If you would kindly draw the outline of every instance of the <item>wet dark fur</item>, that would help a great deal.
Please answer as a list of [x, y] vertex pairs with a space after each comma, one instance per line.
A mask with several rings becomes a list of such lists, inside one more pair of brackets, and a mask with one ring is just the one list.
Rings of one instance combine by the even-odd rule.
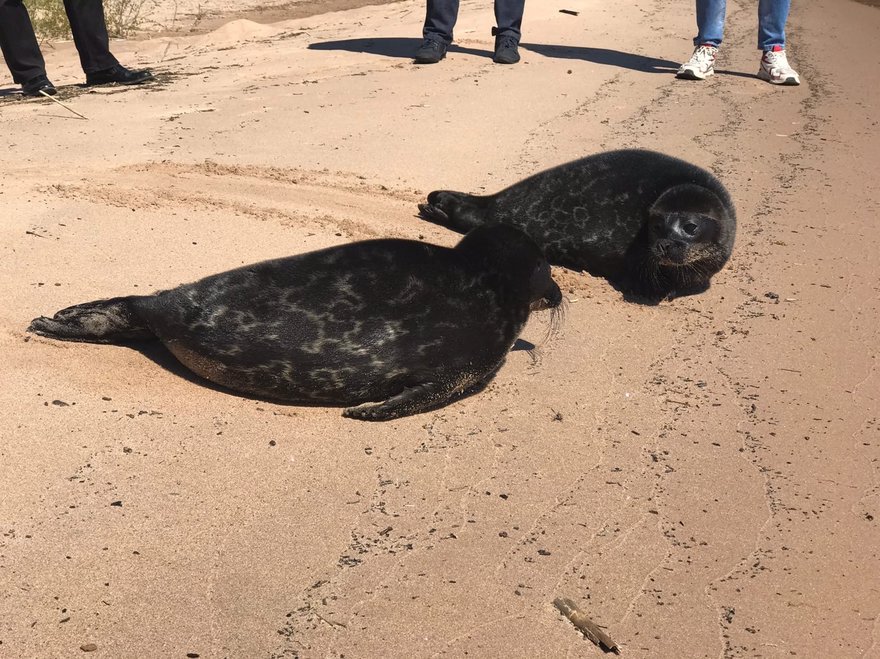
[[152, 295], [123, 297], [81, 304], [32, 321], [28, 331], [62, 340], [113, 343], [157, 338], [188, 368], [210, 381], [247, 394], [297, 403], [352, 406], [344, 415], [369, 420], [390, 419], [442, 406], [468, 390], [484, 385], [500, 367], [533, 309], [557, 307], [562, 297], [539, 248], [519, 230], [501, 225], [472, 231], [453, 249], [407, 240], [379, 240], [356, 243], [244, 267]]
[[[692, 164], [659, 153], [642, 150], [623, 150], [597, 154], [544, 171], [488, 197], [449, 191], [433, 191], [419, 207], [424, 218], [463, 233], [482, 224], [505, 222], [524, 229], [544, 250], [550, 262], [605, 277], [623, 291], [652, 301], [705, 291], [709, 286], [711, 277], [723, 267], [732, 252], [736, 229], [735, 208], [725, 188], [712, 174]], [[687, 236], [686, 231], [696, 231], [696, 237]]]

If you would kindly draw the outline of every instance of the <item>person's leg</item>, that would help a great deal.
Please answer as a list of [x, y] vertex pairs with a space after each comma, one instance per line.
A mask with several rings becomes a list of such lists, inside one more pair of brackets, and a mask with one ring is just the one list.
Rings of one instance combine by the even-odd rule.
[[521, 26], [524, 10], [525, 0], [494, 0], [494, 11], [496, 19], [497, 27], [493, 28], [492, 33], [495, 37], [495, 50], [493, 59], [496, 63], [507, 64], [513, 64], [519, 62], [520, 58], [518, 51], [518, 46], [521, 36]]
[[772, 51], [776, 47], [785, 48], [785, 29], [790, 7], [790, 0], [759, 0], [758, 15], [758, 48], [763, 51]]
[[524, 10], [525, 0], [495, 0], [494, 5], [494, 10], [497, 28], [492, 32], [499, 37], [512, 37], [518, 43], [521, 37], [521, 27]]
[[442, 60], [446, 55], [446, 51], [453, 38], [453, 29], [456, 22], [459, 6], [459, 0], [427, 0], [426, 18], [423, 28], [423, 42], [415, 54], [414, 61], [418, 64], [433, 64]]
[[682, 79], [695, 80], [703, 80], [714, 75], [714, 66], [717, 50], [723, 38], [726, 4], [725, 0], [696, 0], [696, 14], [698, 33], [694, 40], [694, 50], [690, 59], [679, 67], [675, 77]]
[[452, 43], [454, 26], [456, 22], [459, 9], [459, 0], [427, 0], [427, 7], [426, 18], [423, 29], [423, 38], [434, 40], [446, 45]]
[[522, 26], [522, 15], [525, 10], [526, 0], [495, 0], [495, 20], [497, 27], [492, 27], [492, 33], [495, 37], [495, 55], [492, 59], [499, 64], [516, 64], [519, 60], [519, 40], [523, 33], [519, 31]]
[[23, 85], [46, 74], [44, 61], [27, 10], [21, 0], [0, 0], [0, 49], [14, 80], [18, 84]]
[[79, 54], [82, 69], [87, 74], [109, 69], [119, 64], [118, 60], [110, 53], [108, 36], [105, 21], [102, 0], [64, 0], [65, 9], [70, 23], [75, 45]]
[[152, 73], [148, 70], [130, 70], [122, 66], [109, 50], [109, 40], [105, 20], [102, 0], [63, 0], [83, 70], [86, 74], [86, 85], [120, 84], [125, 85], [139, 84], [152, 79]]
[[709, 45], [717, 47], [722, 43], [726, 9], [726, 0], [696, 0], [696, 14], [698, 33], [694, 41], [694, 46]]
[[759, 0], [758, 17], [759, 21], [758, 38], [758, 48], [763, 51], [760, 67], [757, 75], [761, 79], [776, 85], [795, 86], [800, 84], [799, 74], [790, 66], [785, 50], [785, 28], [790, 6], [790, 0]]

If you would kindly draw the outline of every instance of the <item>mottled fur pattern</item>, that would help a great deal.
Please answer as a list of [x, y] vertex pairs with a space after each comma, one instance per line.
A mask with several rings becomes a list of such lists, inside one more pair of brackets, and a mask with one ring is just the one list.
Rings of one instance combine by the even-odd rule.
[[64, 340], [110, 343], [156, 337], [188, 368], [210, 381], [250, 395], [305, 404], [356, 406], [345, 411], [346, 416], [375, 420], [393, 418], [438, 407], [489, 380], [500, 367], [527, 320], [532, 307], [557, 307], [562, 298], [540, 249], [519, 230], [505, 226], [475, 229], [453, 249], [407, 240], [366, 241], [247, 266], [148, 296], [134, 296], [77, 305], [34, 320], [28, 330], [41, 335]]
[[679, 159], [646, 150], [623, 150], [597, 154], [544, 171], [488, 197], [449, 191], [433, 191], [419, 207], [424, 218], [464, 233], [480, 225], [506, 222], [525, 230], [544, 250], [550, 262], [605, 277], [622, 290], [653, 301], [707, 290], [711, 277], [723, 267], [732, 252], [736, 228], [735, 208], [725, 187], [709, 172]]

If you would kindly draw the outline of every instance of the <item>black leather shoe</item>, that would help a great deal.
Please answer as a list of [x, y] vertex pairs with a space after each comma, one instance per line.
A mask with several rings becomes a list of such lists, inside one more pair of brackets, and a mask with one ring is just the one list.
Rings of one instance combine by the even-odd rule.
[[430, 64], [437, 63], [445, 57], [448, 45], [434, 39], [425, 39], [417, 51], [414, 58], [415, 63], [424, 64]]
[[56, 94], [57, 90], [53, 84], [48, 79], [45, 75], [35, 77], [22, 85], [23, 94], [29, 96], [41, 96], [41, 92], [51, 96]]
[[107, 69], [91, 73], [87, 73], [86, 80], [86, 86], [112, 84], [129, 85], [140, 84], [153, 79], [153, 74], [148, 70], [130, 70], [119, 64]]
[[496, 37], [495, 44], [495, 51], [493, 59], [494, 62], [504, 64], [514, 64], [520, 61], [520, 56], [518, 52], [518, 40], [511, 36], [502, 35]]

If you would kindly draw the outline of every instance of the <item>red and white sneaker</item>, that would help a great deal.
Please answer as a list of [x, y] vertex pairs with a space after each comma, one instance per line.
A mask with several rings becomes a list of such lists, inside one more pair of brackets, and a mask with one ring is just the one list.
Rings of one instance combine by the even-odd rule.
[[762, 57], [759, 70], [757, 76], [761, 79], [771, 83], [771, 84], [793, 86], [800, 84], [799, 74], [788, 64], [785, 50], [777, 45], [773, 50], [765, 51]]
[[714, 66], [716, 55], [718, 48], [711, 45], [704, 44], [696, 47], [690, 59], [680, 67], [676, 75], [678, 79], [703, 80], [714, 74]]

